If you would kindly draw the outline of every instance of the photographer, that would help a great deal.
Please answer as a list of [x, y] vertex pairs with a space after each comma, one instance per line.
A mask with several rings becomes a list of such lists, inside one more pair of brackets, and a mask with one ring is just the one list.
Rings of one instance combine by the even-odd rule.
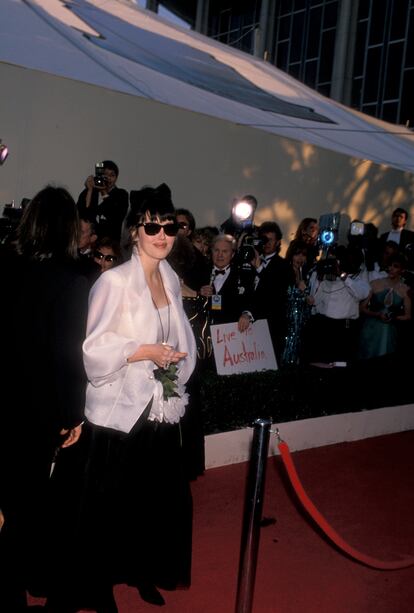
[[219, 233], [231, 235], [238, 239], [246, 232], [251, 234], [255, 232], [255, 228], [253, 223], [255, 212], [258, 206], [258, 202], [255, 196], [249, 194], [244, 196], [240, 200], [234, 199], [230, 217], [221, 224]]
[[327, 257], [319, 261], [311, 282], [311, 294], [308, 301], [312, 305], [313, 313], [305, 330], [305, 352], [307, 361], [313, 365], [322, 367], [345, 366], [355, 357], [357, 346], [359, 303], [369, 295], [369, 283], [357, 277], [362, 260], [360, 250], [352, 247], [339, 246], [328, 252]]
[[349, 246], [360, 250], [362, 258], [360, 269], [360, 277], [368, 282], [385, 275], [381, 272], [380, 257], [380, 244], [378, 238], [378, 228], [372, 223], [367, 223], [357, 220], [352, 220], [348, 233], [348, 244]]
[[23, 198], [19, 207], [15, 206], [14, 200], [10, 203], [4, 205], [2, 217], [0, 217], [0, 253], [3, 254], [14, 248], [13, 246], [16, 240], [16, 232], [26, 206], [30, 203], [30, 198]]
[[116, 183], [119, 173], [119, 168], [113, 161], [105, 160], [101, 164], [97, 164], [95, 175], [88, 176], [85, 182], [85, 188], [79, 196], [77, 204], [80, 218], [91, 220], [95, 225], [99, 237], [106, 236], [119, 241], [121, 236], [121, 227], [128, 208], [128, 191], [117, 187]]

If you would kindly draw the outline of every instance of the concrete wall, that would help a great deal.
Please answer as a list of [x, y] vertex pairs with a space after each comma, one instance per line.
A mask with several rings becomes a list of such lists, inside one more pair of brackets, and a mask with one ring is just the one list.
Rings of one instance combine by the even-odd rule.
[[175, 204], [192, 210], [199, 225], [218, 224], [228, 217], [232, 199], [247, 193], [254, 193], [260, 202], [256, 222], [274, 218], [279, 222], [287, 242], [302, 218], [335, 211], [346, 213], [351, 217], [373, 222], [385, 230], [388, 226], [391, 209], [399, 205], [409, 209], [414, 201], [414, 175], [355, 159], [310, 145], [132, 96], [7, 64], [0, 63], [0, 136], [10, 149], [9, 159], [0, 169], [0, 205], [32, 196], [48, 182], [65, 185], [76, 198], [87, 175], [93, 172], [95, 162], [107, 158], [115, 160], [120, 166], [119, 186], [130, 189], [167, 182], [171, 187]]
[[[272, 432], [279, 428], [281, 438], [287, 443], [292, 452], [316, 447], [353, 441], [405, 431], [414, 430], [414, 406], [411, 404], [336, 415], [299, 420], [272, 425]], [[251, 448], [253, 436], [253, 427], [205, 436], [206, 469], [213, 468], [248, 461], [251, 455]], [[278, 454], [277, 439], [272, 433], [269, 444], [269, 456]]]

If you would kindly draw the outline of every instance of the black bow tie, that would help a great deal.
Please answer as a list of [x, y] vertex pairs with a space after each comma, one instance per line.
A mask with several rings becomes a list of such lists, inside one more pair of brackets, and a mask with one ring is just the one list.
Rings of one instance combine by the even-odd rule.
[[221, 274], [225, 274], [226, 270], [227, 269], [215, 269], [214, 271], [214, 275], [216, 276]]

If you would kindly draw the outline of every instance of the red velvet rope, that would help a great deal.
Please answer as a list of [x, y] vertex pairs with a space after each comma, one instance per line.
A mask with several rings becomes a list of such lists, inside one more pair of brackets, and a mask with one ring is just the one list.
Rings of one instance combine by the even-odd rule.
[[292, 485], [299, 499], [306, 510], [312, 518], [328, 537], [342, 550], [350, 556], [365, 565], [376, 569], [385, 570], [396, 570], [406, 568], [414, 565], [414, 557], [407, 557], [398, 561], [382, 561], [364, 554], [350, 546], [332, 527], [314, 505], [306, 493], [300, 481], [287, 444], [281, 440], [278, 446], [284, 465], [286, 469]]

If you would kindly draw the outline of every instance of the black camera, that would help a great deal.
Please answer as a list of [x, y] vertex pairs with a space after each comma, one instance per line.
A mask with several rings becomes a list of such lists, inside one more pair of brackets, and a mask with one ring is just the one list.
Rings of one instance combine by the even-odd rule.
[[318, 261], [316, 266], [319, 279], [325, 278], [328, 280], [334, 280], [343, 273], [353, 276], [359, 273], [363, 260], [363, 255], [360, 249], [352, 245], [346, 246], [341, 245], [334, 248], [328, 253], [326, 257]]
[[103, 188], [107, 186], [107, 181], [106, 177], [104, 173], [104, 167], [103, 163], [96, 163], [95, 165], [95, 169], [94, 182], [95, 186], [99, 188]]
[[320, 230], [318, 238], [319, 245], [325, 253], [331, 248], [336, 246], [338, 242], [338, 236], [339, 228], [341, 220], [341, 214], [337, 213], [322, 214], [319, 219], [319, 226]]
[[14, 202], [4, 205], [3, 214], [0, 220], [0, 244], [4, 245], [8, 243], [14, 236], [24, 211], [24, 209], [31, 200], [27, 198], [23, 198], [20, 206], [16, 207]]
[[335, 257], [328, 257], [318, 261], [316, 265], [317, 275], [319, 279], [326, 278], [329, 280], [333, 280], [340, 275], [340, 267], [338, 259]]
[[248, 234], [243, 237], [237, 253], [237, 261], [241, 267], [245, 266], [249, 266], [256, 256], [256, 252], [260, 254], [263, 252], [263, 246], [268, 240], [266, 236], [259, 236], [255, 234]]

